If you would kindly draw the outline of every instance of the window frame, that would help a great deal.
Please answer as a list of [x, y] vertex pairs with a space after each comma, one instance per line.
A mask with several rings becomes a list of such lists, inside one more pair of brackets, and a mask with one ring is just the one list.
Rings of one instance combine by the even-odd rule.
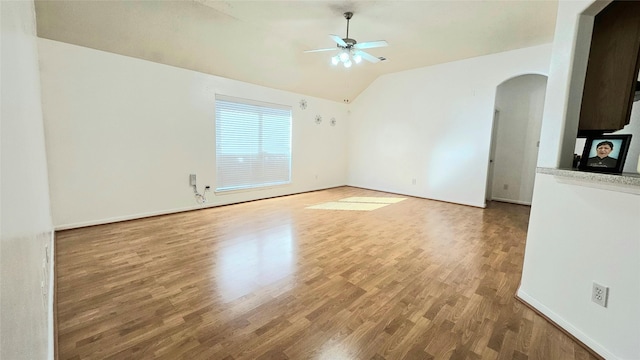
[[[224, 95], [215, 94], [215, 181], [214, 192], [221, 194], [257, 190], [289, 185], [292, 183], [292, 167], [293, 159], [292, 148], [293, 114], [291, 106], [283, 105]], [[256, 137], [242, 140], [250, 140], [245, 143], [248, 152], [242, 153], [236, 153], [222, 148], [225, 141], [221, 132], [224, 125], [232, 141], [240, 136], [246, 136], [249, 132], [257, 130]], [[258, 128], [234, 128], [232, 123], [233, 118], [222, 118], [221, 113], [225, 111], [236, 111], [240, 113], [235, 120], [243, 120]], [[265, 115], [271, 116], [274, 121], [270, 125], [266, 123]], [[224, 175], [237, 178], [237, 181], [223, 179]], [[266, 142], [270, 134], [276, 136], [272, 142]], [[245, 166], [237, 164], [243, 163], [246, 157], [250, 158]], [[257, 123], [251, 123], [257, 120], [251, 118], [251, 114], [258, 116]], [[240, 149], [242, 145], [236, 147], [230, 142], [230, 147]], [[235, 165], [239, 173], [233, 172]], [[242, 112], [249, 114], [245, 119]], [[235, 157], [236, 164], [231, 164]], [[257, 145], [256, 149], [249, 148]]]

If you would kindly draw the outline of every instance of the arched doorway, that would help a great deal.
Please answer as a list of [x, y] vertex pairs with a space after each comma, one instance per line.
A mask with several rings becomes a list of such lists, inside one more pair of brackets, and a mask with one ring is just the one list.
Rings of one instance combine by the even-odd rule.
[[492, 200], [531, 205], [535, 175], [547, 79], [545, 75], [528, 74], [515, 77], [505, 81], [497, 87], [490, 159], [489, 165], [486, 197], [488, 201]]

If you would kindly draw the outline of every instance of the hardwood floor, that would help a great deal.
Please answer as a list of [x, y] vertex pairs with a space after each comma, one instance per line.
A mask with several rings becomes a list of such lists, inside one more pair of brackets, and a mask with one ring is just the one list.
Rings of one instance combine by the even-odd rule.
[[595, 359], [586, 350], [514, 298], [520, 278], [529, 212], [529, 207], [494, 202], [486, 209], [482, 209], [410, 197], [403, 201], [372, 211], [312, 210], [305, 207], [353, 196], [400, 196], [348, 187], [334, 189], [158, 217], [59, 232], [56, 236], [58, 348], [60, 359], [468, 359]]

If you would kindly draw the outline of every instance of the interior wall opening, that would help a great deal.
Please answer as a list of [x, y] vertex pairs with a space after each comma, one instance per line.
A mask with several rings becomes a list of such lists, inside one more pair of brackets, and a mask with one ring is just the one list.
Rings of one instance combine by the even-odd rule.
[[507, 202], [526, 205], [531, 205], [537, 160], [547, 80], [547, 76], [535, 74], [526, 74], [509, 79], [499, 85], [496, 91], [495, 109], [487, 187], [487, 200]]

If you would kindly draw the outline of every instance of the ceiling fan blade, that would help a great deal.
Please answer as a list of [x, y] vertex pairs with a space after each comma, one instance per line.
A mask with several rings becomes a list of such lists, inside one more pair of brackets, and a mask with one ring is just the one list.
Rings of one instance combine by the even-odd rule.
[[334, 51], [340, 49], [337, 46], [336, 47], [330, 48], [317, 49], [309, 50], [305, 50], [304, 53], [322, 52], [327, 51]]
[[329, 35], [337, 44], [343, 47], [346, 47], [347, 45], [347, 44], [342, 38], [337, 35], [332, 35], [334, 34], [330, 35]]
[[380, 62], [380, 59], [366, 52], [359, 50], [356, 53], [358, 54], [364, 59], [372, 63], [375, 63]]
[[364, 49], [373, 48], [384, 47], [388, 46], [388, 44], [385, 40], [381, 40], [379, 41], [374, 41], [368, 42], [358, 43], [354, 45], [354, 48], [359, 49]]

